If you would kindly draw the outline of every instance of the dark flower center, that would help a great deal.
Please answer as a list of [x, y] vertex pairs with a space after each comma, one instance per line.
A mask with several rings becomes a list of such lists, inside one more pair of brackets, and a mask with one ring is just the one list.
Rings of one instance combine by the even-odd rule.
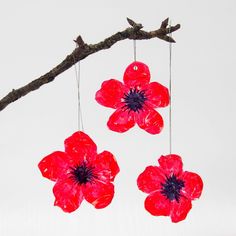
[[145, 101], [146, 101], [145, 91], [143, 90], [141, 90], [141, 91], [135, 88], [134, 89], [130, 89], [130, 91], [126, 94], [124, 96], [124, 101], [125, 105], [124, 107], [129, 110], [132, 111], [136, 112], [142, 109]]
[[77, 166], [71, 168], [71, 173], [70, 171], [71, 177], [74, 181], [80, 185], [85, 184], [88, 182], [92, 182], [95, 178], [97, 178], [94, 172], [94, 167], [91, 166], [84, 162], [83, 163]]
[[181, 196], [180, 192], [183, 187], [184, 187], [184, 181], [180, 179], [177, 179], [175, 175], [174, 174], [171, 176], [166, 178], [166, 179], [165, 183], [161, 183], [162, 187], [161, 193], [165, 196], [171, 201], [173, 201], [175, 199], [178, 203]]

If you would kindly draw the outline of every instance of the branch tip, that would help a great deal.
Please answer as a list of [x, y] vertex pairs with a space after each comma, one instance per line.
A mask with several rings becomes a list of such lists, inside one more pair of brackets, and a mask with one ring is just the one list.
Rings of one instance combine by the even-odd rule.
[[144, 27], [142, 25], [142, 24], [137, 23], [135, 22], [131, 19], [127, 17], [127, 20], [128, 22], [134, 29], [139, 30]]
[[85, 44], [81, 36], [79, 35], [76, 39], [76, 40], [73, 41], [80, 47], [83, 47]]
[[167, 41], [171, 43], [176, 43], [176, 42], [172, 37], [166, 36], [166, 41]]
[[166, 28], [168, 26], [169, 18], [167, 18], [162, 22], [161, 27], [162, 28]]
[[178, 24], [174, 26], [169, 26], [171, 27], [165, 29], [168, 31], [166, 32], [171, 33], [178, 30], [178, 28], [179, 30], [181, 26], [182, 25]]
[[127, 17], [127, 20], [129, 24], [133, 27], [137, 24], [131, 19]]
[[179, 24], [178, 23], [175, 27], [175, 31], [181, 28], [181, 25]]

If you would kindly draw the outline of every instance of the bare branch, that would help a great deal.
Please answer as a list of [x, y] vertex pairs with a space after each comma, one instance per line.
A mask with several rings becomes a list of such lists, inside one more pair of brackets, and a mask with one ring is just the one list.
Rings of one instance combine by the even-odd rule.
[[101, 50], [107, 49], [109, 48], [119, 41], [127, 39], [132, 39], [141, 40], [154, 38], [158, 38], [165, 41], [173, 43], [176, 41], [168, 35], [173, 32], [179, 29], [180, 25], [178, 24], [174, 26], [167, 27], [168, 25], [168, 18], [162, 22], [161, 27], [156, 30], [148, 32], [140, 29], [143, 28], [142, 24], [136, 24], [132, 19], [127, 18], [128, 23], [132, 26], [120, 32], [118, 32], [102, 41], [96, 44], [91, 44], [89, 45], [84, 42], [81, 36], [78, 36], [76, 40], [73, 40], [77, 43], [78, 47], [59, 64], [51, 70], [45, 74], [34, 80], [28, 84], [18, 89], [14, 89], [10, 92], [4, 97], [0, 101], [0, 111], [7, 107], [11, 103], [26, 95], [30, 92], [39, 89], [43, 85], [47, 83], [51, 82], [60, 74], [67, 70], [71, 67], [77, 62], [82, 60], [88, 56]]

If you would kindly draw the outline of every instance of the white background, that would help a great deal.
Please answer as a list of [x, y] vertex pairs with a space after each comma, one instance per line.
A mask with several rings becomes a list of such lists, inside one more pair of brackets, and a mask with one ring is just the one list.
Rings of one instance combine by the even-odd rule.
[[[161, 134], [153, 136], [136, 127], [123, 134], [111, 132], [106, 127], [106, 122], [113, 111], [96, 103], [94, 96], [103, 81], [112, 78], [121, 79], [126, 66], [133, 61], [133, 41], [127, 40], [117, 43], [110, 50], [102, 51], [90, 56], [81, 62], [81, 95], [85, 132], [89, 134], [97, 144], [99, 152], [109, 150], [115, 155], [119, 163], [121, 170], [115, 181], [116, 193], [112, 203], [105, 209], [97, 210], [85, 201], [78, 210], [70, 214], [66, 214], [59, 208], [53, 206], [54, 197], [52, 193], [53, 182], [42, 177], [36, 164], [46, 155], [56, 150], [63, 150], [63, 140], [77, 130], [77, 99], [74, 67], [67, 71], [50, 83], [10, 105], [0, 113], [0, 236], [97, 235], [101, 236], [116, 235], [140, 235], [183, 236], [187, 235], [236, 236], [235, 215], [236, 208], [235, 169], [235, 122], [236, 118], [235, 105], [235, 39], [235, 10], [236, 4], [234, 0], [216, 1], [191, 0], [167, 1], [80, 1], [40, 0], [5, 1], [0, 0], [0, 97], [4, 96], [10, 91], [20, 87], [47, 72], [65, 58], [75, 47], [73, 40], [81, 33], [86, 43], [96, 43], [118, 31], [127, 28], [126, 16], [143, 24], [145, 30], [155, 30], [166, 17], [170, 17], [173, 24], [181, 23], [182, 28], [173, 34], [177, 42], [173, 47], [173, 152], [182, 156], [184, 163], [184, 169], [200, 174], [204, 181], [204, 190], [201, 198], [193, 203], [193, 207], [186, 220], [177, 224], [172, 224], [169, 217], [154, 217], [144, 210], [143, 203], [146, 195], [137, 189], [136, 179], [146, 166], [155, 164], [158, 156], [168, 154], [168, 108], [159, 109], [165, 120], [165, 128]], [[153, 80], [168, 86], [168, 43], [157, 39], [137, 42], [137, 59], [146, 63], [150, 69]]]

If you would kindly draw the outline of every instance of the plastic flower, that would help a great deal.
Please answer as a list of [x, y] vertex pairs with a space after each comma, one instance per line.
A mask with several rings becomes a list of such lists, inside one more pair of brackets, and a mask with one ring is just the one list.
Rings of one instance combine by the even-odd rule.
[[43, 176], [51, 180], [56, 182], [53, 189], [55, 200], [54, 205], [59, 207], [66, 212], [72, 212], [76, 210], [84, 199], [93, 204], [95, 208], [103, 208], [110, 204], [114, 195], [114, 186], [112, 183], [115, 177], [119, 171], [119, 167], [113, 155], [107, 151], [97, 154], [97, 146], [89, 136], [82, 132], [77, 132], [65, 140], [65, 152], [57, 151], [43, 158], [38, 165], [39, 168]]
[[103, 82], [99, 91], [97, 91], [95, 98], [98, 103], [104, 106], [116, 109], [116, 110], [110, 117], [107, 124], [109, 129], [118, 132], [125, 132], [135, 125], [136, 122], [139, 127], [151, 134], [156, 134], [160, 133], [163, 127], [163, 120], [161, 116], [154, 108], [164, 107], [169, 104], [169, 93], [167, 88], [156, 82], [150, 82], [150, 72], [148, 66], [140, 62], [134, 62], [126, 68], [123, 78], [124, 84], [118, 80], [112, 79]]
[[137, 184], [139, 189], [144, 192], [149, 194], [145, 201], [145, 207], [148, 212], [155, 216], [170, 216], [173, 223], [174, 222], [178, 222], [184, 220], [192, 207], [191, 201], [195, 199], [200, 197], [203, 187], [203, 183], [201, 177], [195, 173], [184, 171], [182, 169], [183, 164], [180, 156], [172, 154], [173, 155], [161, 156], [158, 161], [160, 166], [148, 166], [139, 176], [137, 180]]

